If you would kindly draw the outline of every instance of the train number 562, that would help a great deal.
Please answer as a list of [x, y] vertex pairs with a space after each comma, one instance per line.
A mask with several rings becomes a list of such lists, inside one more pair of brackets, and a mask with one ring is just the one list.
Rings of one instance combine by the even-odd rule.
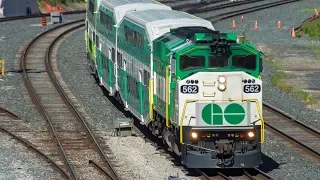
[[182, 93], [185, 93], [194, 94], [198, 93], [199, 89], [197, 85], [182, 85], [180, 89]]
[[244, 85], [244, 92], [247, 93], [259, 93], [261, 90], [261, 86], [257, 84], [254, 84], [250, 85]]

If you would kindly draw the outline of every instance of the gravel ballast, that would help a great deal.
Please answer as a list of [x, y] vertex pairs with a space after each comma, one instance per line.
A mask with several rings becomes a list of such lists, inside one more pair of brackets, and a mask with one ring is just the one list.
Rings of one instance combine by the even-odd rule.
[[[46, 123], [33, 104], [31, 103], [29, 95], [26, 89], [20, 71], [19, 62], [20, 55], [15, 55], [23, 50], [22, 46], [24, 45], [39, 33], [58, 25], [49, 25], [45, 27], [41, 27], [41, 18], [34, 18], [29, 19], [4, 22], [0, 22], [0, 59], [5, 59], [5, 70], [6, 72], [4, 77], [0, 77], [0, 89], [1, 93], [0, 98], [0, 106], [8, 109], [19, 116], [23, 121], [27, 131], [35, 132], [47, 130]], [[12, 140], [7, 141], [1, 134], [0, 153], [0, 155], [3, 159], [4, 157], [2, 167], [0, 170], [0, 179], [54, 179], [56, 172], [54, 172], [45, 165], [42, 168], [39, 162], [39, 157], [32, 155], [28, 155], [28, 149], [12, 146]], [[68, 15], [64, 16], [65, 22], [85, 18], [85, 14], [80, 14], [76, 15]], [[23, 170], [11, 170], [16, 167], [23, 167]], [[49, 18], [47, 18], [47, 22], [49, 22]], [[12, 150], [17, 149], [17, 152]]]
[[42, 157], [39, 157], [39, 155], [32, 151], [22, 144], [6, 134], [1, 132], [0, 135], [0, 145], [0, 179], [6, 179], [10, 180], [15, 179], [27, 180], [42, 179], [61, 179], [63, 178], [58, 171], [49, 163]]

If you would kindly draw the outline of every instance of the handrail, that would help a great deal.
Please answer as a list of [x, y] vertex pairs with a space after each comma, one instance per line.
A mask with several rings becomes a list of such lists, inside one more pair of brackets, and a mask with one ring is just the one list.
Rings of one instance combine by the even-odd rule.
[[153, 119], [153, 78], [150, 78], [149, 81], [149, 117], [152, 122]]
[[248, 98], [244, 98], [246, 99], [236, 99], [212, 100], [199, 100], [189, 99], [185, 100], [185, 101], [182, 113], [181, 115], [179, 127], [180, 127], [180, 143], [182, 144], [186, 144], [183, 141], [183, 132], [182, 130], [183, 126], [183, 122], [186, 109], [188, 103], [195, 102], [199, 102], [199, 101], [203, 102], [207, 102], [226, 101], [231, 101], [229, 102], [236, 101], [255, 101], [256, 106], [258, 110], [259, 118], [260, 116], [261, 126], [261, 130], [260, 128], [261, 134], [261, 143], [265, 142], [264, 141], [264, 120], [261, 111], [258, 99]]
[[165, 105], [166, 109], [166, 126], [169, 127], [170, 127], [169, 118], [169, 94], [170, 96], [169, 91], [169, 80], [170, 74], [169, 76], [170, 66], [167, 66], [165, 70], [166, 75], [165, 76], [166, 79], [165, 80], [166, 83], [165, 88], [166, 92], [165, 90], [165, 103], [166, 107]]

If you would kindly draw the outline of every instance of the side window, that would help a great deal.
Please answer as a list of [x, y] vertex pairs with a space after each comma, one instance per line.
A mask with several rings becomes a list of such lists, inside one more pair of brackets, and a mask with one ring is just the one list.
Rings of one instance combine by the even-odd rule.
[[171, 73], [177, 74], [176, 73], [176, 60], [177, 59], [173, 58], [171, 60]]
[[126, 72], [127, 70], [127, 63], [125, 58], [123, 58], [123, 68]]
[[123, 69], [122, 60], [122, 53], [118, 51], [117, 52], [117, 59], [118, 67]]
[[148, 87], [149, 85], [150, 73], [145, 69], [144, 68], [143, 79], [143, 81], [144, 79], [143, 84]]
[[100, 14], [100, 20], [101, 24], [108, 28], [110, 30], [112, 29], [113, 21], [112, 17], [102, 12]]
[[93, 41], [95, 44], [96, 40], [96, 34], [94, 30], [93, 32]]
[[253, 70], [257, 69], [256, 68], [256, 56], [252, 54], [248, 54], [250, 55], [236, 55], [232, 57], [232, 66], [238, 68], [243, 68]]
[[116, 51], [115, 53], [115, 48], [112, 48], [112, 61], [115, 62], [115, 57], [116, 53], [115, 55]]
[[125, 39], [129, 42], [133, 44], [133, 45], [142, 49], [144, 48], [144, 36], [138, 32], [126, 26], [124, 26], [124, 31]]
[[107, 70], [107, 72], [109, 72], [108, 63], [107, 57], [103, 54], [102, 55], [102, 60], [103, 68]]
[[94, 2], [93, 4], [92, 0], [89, 0], [89, 11], [93, 16], [94, 10]]
[[108, 52], [109, 58], [111, 61], [112, 59], [112, 51], [110, 47], [109, 49], [109, 54]]

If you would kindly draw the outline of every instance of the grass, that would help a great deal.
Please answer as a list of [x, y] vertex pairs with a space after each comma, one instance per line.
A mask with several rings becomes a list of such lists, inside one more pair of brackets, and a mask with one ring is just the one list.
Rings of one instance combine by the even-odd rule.
[[320, 63], [320, 47], [318, 46], [311, 46], [311, 48], [315, 55], [318, 62], [319, 61]]
[[319, 5], [318, 7], [314, 8], [307, 8], [299, 10], [299, 12], [311, 13], [315, 13], [315, 9], [317, 9], [319, 13], [320, 7]]
[[318, 102], [309, 94], [309, 93], [305, 91], [295, 87], [292, 85], [288, 84], [287, 79], [291, 78], [290, 77], [290, 74], [280, 70], [280, 62], [272, 61], [271, 59], [267, 59], [266, 58], [265, 63], [271, 66], [276, 71], [270, 75], [270, 81], [271, 85], [272, 85], [279, 88], [288, 94], [292, 95], [299, 100], [307, 104], [314, 104]]
[[317, 19], [311, 22], [306, 22], [303, 26], [302, 31], [298, 33], [301, 38], [302, 33], [303, 34], [310, 36], [308, 37], [320, 39], [320, 18], [317, 18]]

